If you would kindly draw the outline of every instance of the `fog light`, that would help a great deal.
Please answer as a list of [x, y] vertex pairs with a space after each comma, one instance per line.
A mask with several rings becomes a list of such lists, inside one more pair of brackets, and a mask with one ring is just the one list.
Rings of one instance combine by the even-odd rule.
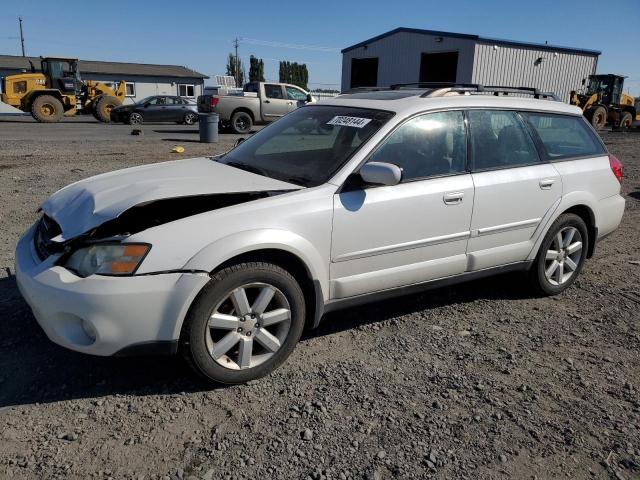
[[93, 342], [96, 340], [97, 336], [97, 332], [95, 328], [91, 323], [84, 320], [82, 320], [81, 323], [82, 328], [84, 332], [91, 340]]

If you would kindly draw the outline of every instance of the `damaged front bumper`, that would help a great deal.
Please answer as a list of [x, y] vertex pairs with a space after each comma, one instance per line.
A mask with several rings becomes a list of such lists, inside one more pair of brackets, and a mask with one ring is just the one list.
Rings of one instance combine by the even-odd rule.
[[126, 351], [135, 351], [137, 346], [177, 342], [183, 321], [194, 298], [210, 278], [207, 273], [179, 272], [113, 277], [94, 275], [82, 279], [63, 267], [54, 264], [56, 257], [52, 256], [42, 261], [36, 253], [33, 240], [35, 225], [24, 234], [18, 243], [16, 251], [16, 276], [19, 289], [45, 333], [53, 342], [70, 349], [89, 354], [107, 356]]

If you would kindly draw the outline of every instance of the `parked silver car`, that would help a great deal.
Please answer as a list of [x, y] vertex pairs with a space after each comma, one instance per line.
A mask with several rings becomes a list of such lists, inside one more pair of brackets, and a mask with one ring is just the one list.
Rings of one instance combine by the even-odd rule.
[[487, 95], [488, 88], [455, 87], [354, 93], [297, 109], [221, 156], [146, 165], [79, 181], [52, 195], [42, 206], [43, 216], [21, 237], [16, 250], [16, 274], [19, 288], [49, 338], [67, 348], [99, 356], [139, 352], [181, 352], [199, 373], [216, 382], [237, 383], [261, 377], [280, 365], [291, 354], [305, 326], [316, 327], [325, 312], [364, 302], [509, 271], [526, 271], [535, 291], [547, 296], [561, 293], [573, 283], [598, 242], [618, 227], [625, 207], [620, 192], [622, 165], [605, 147], [577, 107], [550, 100]]

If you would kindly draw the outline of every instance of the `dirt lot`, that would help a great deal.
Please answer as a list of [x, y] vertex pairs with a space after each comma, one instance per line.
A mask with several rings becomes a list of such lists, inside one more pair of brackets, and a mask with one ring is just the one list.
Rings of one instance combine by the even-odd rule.
[[[177, 358], [94, 358], [67, 351], [48, 341], [21, 298], [12, 277], [14, 246], [19, 235], [34, 221], [36, 206], [59, 187], [93, 174], [138, 164], [208, 154], [229, 147], [236, 138], [227, 135], [217, 146], [197, 144], [197, 129], [172, 125], [144, 126], [145, 136], [129, 136], [130, 127], [73, 122], [54, 125], [0, 121], [0, 376], [0, 478], [254, 479], [519, 478], [623, 479], [640, 478], [640, 245], [640, 134], [604, 133], [606, 144], [625, 163], [627, 211], [620, 229], [598, 247], [595, 258], [588, 262], [578, 282], [567, 293], [555, 298], [533, 298], [515, 274], [330, 314], [317, 331], [308, 333], [285, 366], [267, 378], [245, 386], [211, 389], [199, 382]], [[185, 146], [185, 154], [169, 153], [174, 144]]]

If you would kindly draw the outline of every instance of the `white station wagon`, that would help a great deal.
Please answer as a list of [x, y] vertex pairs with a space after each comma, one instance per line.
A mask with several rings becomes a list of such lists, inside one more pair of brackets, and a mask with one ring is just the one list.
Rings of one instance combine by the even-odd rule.
[[41, 207], [42, 217], [21, 237], [16, 250], [16, 274], [20, 290], [49, 339], [67, 348], [95, 355], [181, 352], [199, 373], [216, 382], [238, 383], [261, 377], [276, 368], [291, 354], [305, 326], [316, 327], [325, 311], [426, 288], [447, 285], [504, 271], [527, 270], [533, 287], [543, 295], [556, 295], [572, 285], [597, 242], [618, 227], [625, 205], [620, 193], [622, 166], [608, 151], [578, 109], [531, 89], [449, 85], [356, 92], [295, 110], [220, 156], [147, 165], [100, 175], [71, 184], [51, 196]]

